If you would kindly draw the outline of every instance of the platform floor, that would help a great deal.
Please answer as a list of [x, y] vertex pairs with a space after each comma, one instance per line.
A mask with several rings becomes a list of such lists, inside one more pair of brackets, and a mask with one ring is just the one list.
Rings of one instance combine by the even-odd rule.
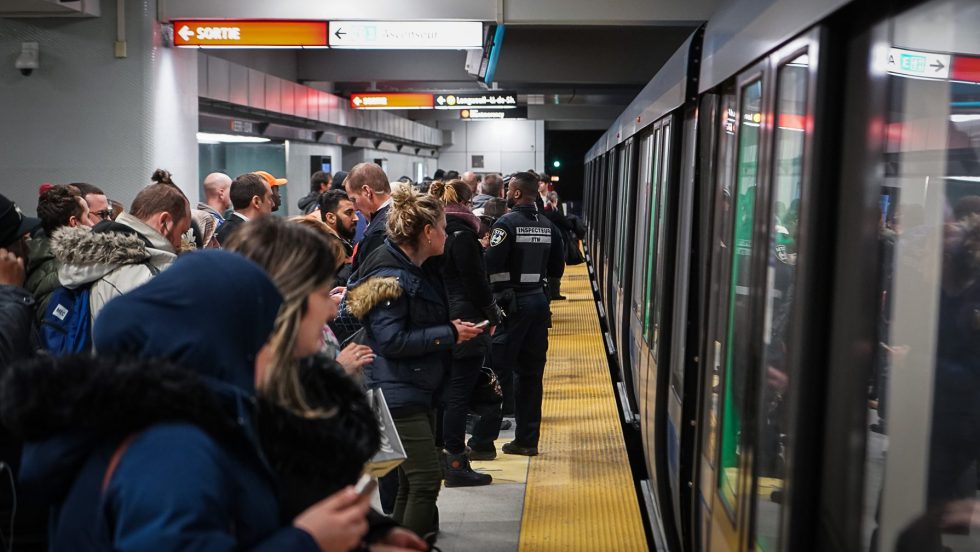
[[[584, 264], [568, 267], [562, 282], [562, 291], [569, 299], [552, 303], [553, 327], [550, 333], [548, 361], [545, 369], [542, 431], [538, 457], [529, 458], [499, 454], [495, 461], [472, 463], [475, 469], [494, 475], [494, 483], [488, 487], [443, 489], [439, 498], [441, 534], [438, 545], [445, 552], [457, 551], [466, 552], [637, 551], [648, 550], [623, 438], [587, 270]], [[513, 431], [502, 432], [496, 448], [513, 438]]]

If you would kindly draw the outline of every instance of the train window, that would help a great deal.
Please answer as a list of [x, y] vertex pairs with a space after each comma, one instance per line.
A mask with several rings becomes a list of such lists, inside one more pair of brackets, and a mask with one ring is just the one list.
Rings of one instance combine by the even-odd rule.
[[719, 494], [729, 513], [733, 514], [743, 485], [741, 470], [741, 438], [743, 423], [746, 419], [746, 395], [750, 362], [750, 331], [752, 326], [750, 296], [751, 282], [751, 262], [754, 246], [754, 215], [758, 182], [758, 163], [761, 122], [762, 79], [747, 83], [740, 91], [739, 125], [735, 182], [736, 190], [734, 221], [734, 249], [732, 257], [732, 279], [729, 292], [729, 316], [726, 341], [727, 346], [724, 374], [722, 429], [720, 443]]
[[656, 287], [651, 333], [649, 340], [654, 358], [660, 360], [659, 346], [662, 329], [665, 296], [666, 246], [666, 226], [669, 195], [668, 177], [670, 168], [670, 143], [671, 125], [664, 125], [661, 169], [660, 174], [660, 196], [658, 200], [657, 229], [657, 248], [656, 271], [653, 279]]
[[652, 311], [651, 306], [653, 295], [655, 258], [657, 254], [656, 245], [659, 233], [657, 223], [657, 208], [661, 199], [662, 181], [660, 171], [663, 161], [662, 145], [663, 141], [663, 128], [655, 130], [654, 161], [652, 169], [652, 184], [650, 194], [649, 225], [646, 260], [646, 268], [644, 276], [643, 315], [643, 333], [645, 341], [650, 342], [651, 315]]
[[763, 552], [778, 549], [781, 515], [787, 470], [785, 453], [790, 435], [789, 416], [790, 408], [786, 395], [792, 372], [790, 362], [790, 329], [796, 296], [796, 270], [799, 218], [801, 206], [805, 128], [808, 111], [809, 56], [804, 53], [780, 67], [777, 76], [776, 106], [774, 124], [774, 158], [771, 165], [770, 231], [763, 343], [763, 361], [758, 375], [761, 391], [758, 401], [760, 428], [754, 462], [756, 474], [756, 512], [754, 522], [757, 548]]
[[634, 246], [633, 285], [636, 292], [632, 293], [634, 314], [638, 319], [642, 314], [640, 306], [644, 304], [643, 291], [643, 270], [646, 264], [639, 261], [644, 258], [643, 253], [645, 249], [649, 226], [643, 223], [648, 219], [653, 173], [652, 175], [654, 135], [650, 134], [642, 139], [639, 154], [639, 185], [636, 206], [636, 230]]
[[871, 550], [980, 550], [980, 502], [977, 491], [980, 454], [980, 34], [980, 4], [973, 0], [940, 0], [921, 5], [890, 20], [890, 47], [883, 50], [879, 65], [886, 72], [888, 90], [883, 153], [876, 168], [882, 179], [871, 183], [880, 190], [879, 239], [878, 336], [869, 410], [865, 483], [865, 546]]

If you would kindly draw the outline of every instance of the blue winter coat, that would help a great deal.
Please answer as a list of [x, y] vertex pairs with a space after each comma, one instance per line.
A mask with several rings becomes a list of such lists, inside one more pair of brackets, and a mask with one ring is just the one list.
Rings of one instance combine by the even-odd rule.
[[[25, 370], [14, 370], [0, 385], [3, 421], [27, 439], [20, 476], [24, 498], [52, 506], [50, 545], [52, 550], [319, 550], [311, 536], [281, 519], [276, 477], [260, 447], [256, 426], [256, 400], [254, 394], [254, 357], [270, 333], [282, 298], [260, 267], [231, 252], [211, 251], [186, 255], [150, 282], [108, 303], [99, 315], [92, 333], [99, 354], [168, 359], [182, 368], [159, 367], [146, 360], [109, 362], [80, 358], [41, 361]], [[114, 454], [119, 463], [109, 467]]]
[[440, 273], [439, 259], [431, 259], [421, 267], [414, 265], [401, 250], [386, 240], [385, 245], [372, 252], [352, 276], [347, 299], [351, 312], [361, 320], [365, 329], [364, 343], [378, 354], [373, 364], [365, 368], [365, 381], [369, 388], [382, 388], [389, 407], [396, 416], [428, 411], [434, 406], [434, 400], [447, 375], [452, 352], [457, 336], [449, 317], [448, 302]]

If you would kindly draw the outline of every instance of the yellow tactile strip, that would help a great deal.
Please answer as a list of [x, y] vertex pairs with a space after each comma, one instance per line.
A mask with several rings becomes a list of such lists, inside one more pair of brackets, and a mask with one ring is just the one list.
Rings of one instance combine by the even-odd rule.
[[552, 303], [554, 329], [550, 334], [548, 360], [545, 371], [542, 429], [538, 456], [531, 459], [528, 472], [519, 550], [523, 552], [580, 551], [637, 551], [648, 550], [621, 430], [602, 338], [585, 264], [567, 268], [562, 281], [562, 293], [570, 299]]

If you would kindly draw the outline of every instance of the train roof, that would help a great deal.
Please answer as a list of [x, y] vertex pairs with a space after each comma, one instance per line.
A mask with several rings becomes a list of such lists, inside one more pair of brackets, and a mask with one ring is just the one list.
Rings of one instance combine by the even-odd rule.
[[700, 38], [701, 28], [692, 33], [627, 107], [605, 133], [586, 154], [586, 161], [590, 161], [609, 150], [684, 103], [688, 92], [689, 78], [689, 64], [692, 45]]
[[728, 0], [723, 2], [709, 20], [705, 32], [699, 83], [699, 92], [705, 92], [720, 84], [754, 62], [851, 1], [847, 0]]

